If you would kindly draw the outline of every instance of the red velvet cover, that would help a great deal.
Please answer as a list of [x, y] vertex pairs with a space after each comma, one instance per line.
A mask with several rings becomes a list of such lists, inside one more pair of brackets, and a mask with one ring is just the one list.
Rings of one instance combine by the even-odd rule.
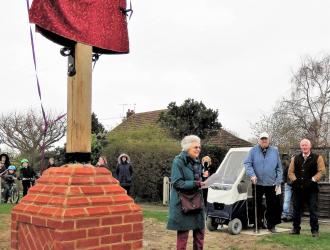
[[30, 22], [35, 23], [43, 35], [55, 42], [66, 46], [71, 42], [80, 42], [94, 46], [94, 51], [98, 51], [102, 53], [129, 53], [129, 46], [127, 26], [126, 16], [122, 10], [126, 9], [126, 0], [34, 0], [30, 9], [29, 14]]

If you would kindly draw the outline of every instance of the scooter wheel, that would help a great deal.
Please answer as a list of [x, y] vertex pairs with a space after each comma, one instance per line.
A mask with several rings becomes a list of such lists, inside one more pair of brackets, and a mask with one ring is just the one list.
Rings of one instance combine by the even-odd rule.
[[230, 234], [235, 235], [240, 234], [240, 233], [242, 229], [242, 223], [240, 219], [236, 218], [232, 220], [228, 223], [228, 230]]
[[219, 225], [215, 222], [214, 218], [210, 217], [207, 217], [206, 224], [206, 226], [209, 231], [213, 231], [217, 230], [218, 226]]

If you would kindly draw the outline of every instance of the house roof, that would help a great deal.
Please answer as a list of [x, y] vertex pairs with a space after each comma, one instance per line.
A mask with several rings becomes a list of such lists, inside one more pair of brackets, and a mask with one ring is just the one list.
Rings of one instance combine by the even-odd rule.
[[123, 129], [135, 129], [147, 126], [148, 125], [156, 125], [158, 120], [161, 113], [166, 111], [166, 109], [162, 109], [164, 110], [158, 110], [146, 112], [139, 113], [135, 113], [130, 116], [129, 117], [124, 119], [122, 123], [115, 127], [114, 130]]
[[[161, 113], [166, 112], [166, 108], [162, 110], [158, 110], [133, 114], [127, 118], [113, 130], [130, 129], [136, 129], [150, 125], [157, 125], [157, 122]], [[236, 136], [222, 128], [221, 128], [216, 135], [213, 136], [206, 140], [205, 143], [222, 147], [223, 148], [248, 147], [253, 145], [249, 142]]]

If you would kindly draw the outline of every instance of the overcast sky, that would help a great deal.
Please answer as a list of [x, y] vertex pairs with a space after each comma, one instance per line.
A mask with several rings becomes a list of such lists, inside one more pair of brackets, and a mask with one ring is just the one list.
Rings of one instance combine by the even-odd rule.
[[[135, 104], [136, 113], [166, 108], [168, 102], [175, 101], [180, 105], [187, 97], [202, 101], [209, 107], [219, 110], [219, 119], [224, 127], [236, 132], [244, 139], [252, 137], [249, 122], [255, 122], [263, 112], [269, 112], [279, 98], [289, 92], [291, 74], [299, 65], [302, 58], [307, 55], [317, 56], [329, 52], [330, 42], [330, 0], [272, 0], [242, 0], [238, 1], [202, 0], [133, 0], [134, 15], [129, 23], [129, 32], [131, 53], [127, 55], [113, 56], [105, 55], [100, 57], [93, 74], [93, 110], [107, 127], [111, 128], [120, 122], [120, 118], [123, 114], [122, 104]], [[1, 32], [0, 47], [2, 49], [0, 66], [1, 96], [0, 112], [4, 113], [15, 110], [23, 110], [31, 107], [39, 109], [39, 103], [33, 67], [29, 35], [29, 27], [25, 0], [19, 1], [3, 1], [0, 13]], [[66, 59], [59, 55], [60, 47], [36, 33], [36, 52], [44, 106], [58, 112], [66, 112]], [[124, 108], [135, 108], [131, 105]]]

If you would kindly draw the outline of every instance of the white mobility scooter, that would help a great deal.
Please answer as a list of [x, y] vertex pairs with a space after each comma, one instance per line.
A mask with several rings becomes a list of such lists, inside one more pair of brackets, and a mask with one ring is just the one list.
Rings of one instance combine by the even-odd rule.
[[[210, 185], [208, 189], [207, 206], [207, 228], [211, 231], [217, 230], [218, 226], [228, 225], [228, 231], [232, 234], [239, 234], [243, 228], [252, 227], [255, 220], [255, 216], [254, 204], [252, 194], [252, 185], [250, 179], [246, 176], [243, 162], [251, 148], [245, 147], [247, 148], [233, 148], [229, 150], [215, 174], [210, 177], [208, 181]], [[266, 223], [265, 218], [262, 223]], [[263, 213], [265, 215], [265, 207]]]

